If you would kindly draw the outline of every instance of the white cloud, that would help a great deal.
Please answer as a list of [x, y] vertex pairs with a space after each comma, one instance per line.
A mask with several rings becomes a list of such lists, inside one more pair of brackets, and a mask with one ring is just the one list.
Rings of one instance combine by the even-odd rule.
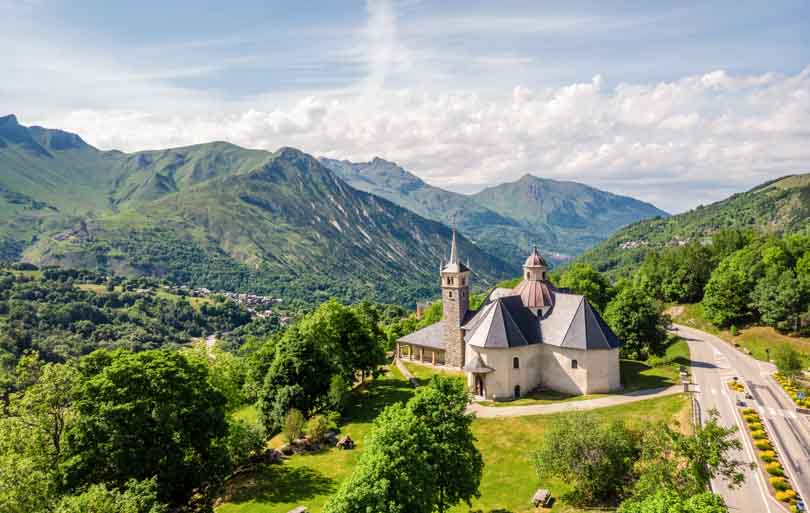
[[[368, 0], [368, 25], [342, 47], [330, 48], [330, 55], [365, 63], [367, 75], [351, 89], [228, 97], [215, 91], [178, 86], [177, 79], [212, 72], [221, 62], [181, 67], [160, 64], [133, 66], [97, 51], [73, 49], [67, 44], [48, 44], [46, 38], [12, 38], [0, 52], [5, 70], [13, 79], [0, 81], [0, 111], [19, 113], [22, 121], [74, 131], [101, 148], [131, 151], [223, 140], [249, 147], [272, 150], [288, 144], [318, 155], [363, 160], [378, 156], [396, 161], [435, 185], [472, 192], [488, 185], [516, 179], [527, 172], [546, 177], [580, 181], [654, 202], [675, 212], [722, 197], [773, 177], [810, 170], [810, 67], [795, 74], [764, 73], [747, 75], [715, 70], [660, 82], [619, 82], [609, 86], [601, 74], [589, 80], [547, 88], [511, 83], [509, 87], [481, 88], [479, 82], [455, 79], [450, 87], [436, 79], [453, 75], [445, 66], [454, 56], [398, 38], [398, 20], [389, 2]], [[535, 64], [533, 56], [494, 53], [470, 59], [476, 70], [498, 70], [499, 83], [512, 79], [509, 70]], [[541, 28], [512, 18], [500, 21], [516, 30], [567, 30], [593, 20], [550, 20]], [[484, 22], [483, 18], [461, 18], [462, 27]]]

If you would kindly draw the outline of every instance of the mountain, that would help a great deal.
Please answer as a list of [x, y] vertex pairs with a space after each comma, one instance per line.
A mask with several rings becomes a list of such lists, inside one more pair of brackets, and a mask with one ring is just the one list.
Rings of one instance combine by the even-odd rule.
[[783, 177], [760, 185], [746, 192], [735, 194], [726, 199], [670, 217], [642, 221], [628, 226], [618, 231], [605, 241], [583, 254], [578, 260], [592, 265], [599, 270], [619, 275], [637, 265], [651, 249], [683, 244], [692, 241], [704, 242], [717, 231], [730, 228], [751, 229], [761, 232], [779, 234], [802, 230], [810, 226], [810, 174], [798, 174]]
[[606, 238], [616, 229], [641, 219], [668, 215], [652, 205], [628, 197], [616, 195], [581, 184], [539, 178], [532, 175], [526, 175], [516, 182], [507, 183], [486, 189], [474, 195], [461, 195], [432, 186], [395, 164], [378, 158], [366, 163], [359, 163], [321, 158], [322, 163], [337, 173], [353, 187], [384, 197], [423, 216], [448, 224], [454, 224], [487, 251], [509, 261], [517, 261], [524, 257], [529, 245], [539, 244], [553, 261], [562, 261], [581, 252]]
[[[193, 286], [272, 293], [310, 303], [332, 296], [353, 300], [361, 298], [406, 303], [432, 295], [440, 258], [448, 252], [451, 230], [443, 224], [421, 217], [385, 199], [354, 189], [311, 156], [289, 147], [273, 153], [246, 149], [220, 142], [166, 150], [131, 153], [98, 151], [73, 134], [19, 125], [14, 117], [0, 118], [0, 232], [0, 257], [25, 259], [34, 263], [105, 269], [129, 275], [150, 274]], [[464, 237], [459, 237], [460, 250], [476, 272], [476, 283], [483, 287], [520, 270], [492, 256]]]

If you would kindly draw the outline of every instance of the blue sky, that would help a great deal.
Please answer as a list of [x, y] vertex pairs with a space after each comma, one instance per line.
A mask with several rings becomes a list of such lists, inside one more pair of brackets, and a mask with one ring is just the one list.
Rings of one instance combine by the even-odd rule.
[[74, 130], [99, 147], [131, 151], [225, 139], [245, 146], [272, 149], [289, 144], [314, 154], [365, 161], [376, 155], [393, 160], [432, 183], [466, 193], [526, 174], [583, 182], [650, 201], [673, 212], [718, 199], [772, 177], [810, 170], [810, 150], [806, 149], [810, 109], [810, 2], [433, 2], [413, 1], [323, 2], [125, 2], [32, 0], [21, 2], [0, 0], [0, 29], [8, 38], [0, 50], [6, 76], [0, 83], [0, 113], [15, 112], [22, 122]]

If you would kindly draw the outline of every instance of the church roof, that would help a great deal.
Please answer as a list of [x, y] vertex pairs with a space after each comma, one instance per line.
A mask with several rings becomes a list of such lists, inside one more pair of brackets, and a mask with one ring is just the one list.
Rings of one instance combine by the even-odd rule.
[[525, 279], [513, 290], [513, 294], [520, 296], [524, 306], [528, 308], [539, 309], [552, 306], [554, 301], [554, 296], [552, 288], [546, 281]]
[[416, 331], [402, 337], [398, 341], [419, 346], [443, 350], [447, 347], [444, 338], [444, 321], [440, 321]]
[[498, 298], [486, 305], [464, 326], [466, 331], [465, 341], [472, 346], [491, 348], [502, 348], [524, 346], [540, 342], [539, 324], [536, 316], [529, 310], [524, 308], [519, 296], [508, 296]]
[[621, 342], [608, 326], [597, 312], [593, 309], [584, 296], [557, 292], [555, 296], [555, 302], [553, 307], [539, 325], [544, 343], [561, 347], [586, 350], [597, 349], [610, 349], [620, 347]]
[[541, 267], [539, 266], [548, 267], [545, 261], [540, 254], [537, 246], [534, 246], [531, 254], [527, 258], [524, 263], [524, 267]]
[[462, 369], [466, 372], [476, 373], [480, 374], [492, 372], [495, 370], [485, 364], [479, 354], [476, 352], [473, 357]]
[[446, 272], [455, 273], [468, 271], [469, 267], [459, 261], [456, 240], [456, 233], [454, 229], [452, 235], [450, 259], [442, 268], [442, 272]]

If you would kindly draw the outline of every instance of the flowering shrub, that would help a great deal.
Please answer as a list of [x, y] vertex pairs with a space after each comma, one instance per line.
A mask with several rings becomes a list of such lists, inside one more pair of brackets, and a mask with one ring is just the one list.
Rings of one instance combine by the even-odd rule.
[[770, 478], [769, 477], [769, 481], [775, 490], [780, 491], [784, 491], [790, 489], [790, 485], [787, 480], [783, 477], [779, 476], [775, 476]]
[[771, 450], [772, 446], [770, 442], [766, 439], [761, 439], [763, 440], [757, 440], [753, 443], [757, 449], [764, 450]]
[[787, 490], [777, 492], [775, 495], [776, 499], [782, 502], [791, 502], [796, 496], [796, 492], [791, 489], [785, 489]]
[[764, 430], [754, 430], [756, 431], [752, 431], [751, 435], [754, 440], [760, 440], [767, 439], [767, 435]]
[[770, 450], [763, 450], [765, 451], [760, 451], [759, 455], [762, 460], [767, 463], [768, 463], [772, 462], [776, 460], [776, 456], [774, 451]]
[[774, 476], [784, 476], [784, 471], [781, 465], [778, 461], [774, 461], [765, 465], [766, 471], [770, 474]]

